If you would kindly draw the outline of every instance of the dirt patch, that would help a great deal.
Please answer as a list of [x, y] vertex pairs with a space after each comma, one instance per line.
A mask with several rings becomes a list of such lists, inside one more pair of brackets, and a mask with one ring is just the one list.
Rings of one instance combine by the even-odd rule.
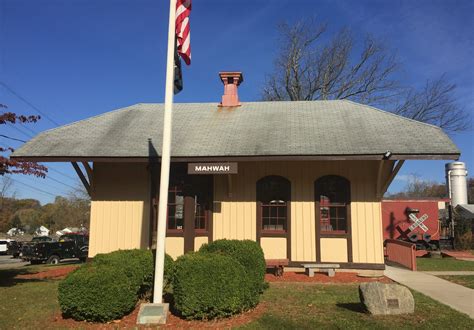
[[390, 279], [384, 276], [375, 278], [358, 276], [357, 273], [345, 272], [336, 272], [335, 277], [329, 277], [327, 274], [315, 273], [314, 277], [309, 277], [303, 272], [285, 272], [283, 276], [277, 277], [271, 274], [266, 274], [265, 279], [268, 282], [295, 282], [318, 283], [355, 283], [372, 282], [393, 283]]
[[[165, 328], [193, 329], [212, 328], [226, 329], [241, 326], [259, 318], [267, 310], [267, 302], [262, 302], [256, 308], [238, 315], [228, 318], [209, 321], [190, 321], [184, 320], [170, 313], [168, 315], [167, 324], [160, 327]], [[345, 273], [347, 272], [336, 273], [335, 277], [329, 277], [325, 274], [316, 274], [311, 278], [304, 273], [286, 272], [283, 276], [277, 277], [271, 274], [266, 274], [265, 280], [268, 282], [295, 282], [318, 283], [357, 283], [378, 281], [384, 283], [391, 283], [392, 281], [385, 277], [374, 278], [360, 277], [355, 273]], [[81, 321], [76, 321], [72, 319], [64, 319], [60, 313], [55, 314], [52, 322], [55, 326], [63, 328], [102, 329], [132, 328], [145, 329], [150, 328], [143, 326], [137, 326], [136, 322], [140, 304], [139, 303], [133, 312], [119, 320], [116, 320], [106, 324]], [[40, 275], [40, 273], [31, 275]]]
[[49, 269], [42, 270], [35, 273], [23, 274], [16, 275], [15, 278], [20, 279], [58, 279], [63, 278], [67, 275], [74, 270], [80, 266], [65, 266], [63, 267], [52, 267]]
[[[266, 309], [266, 303], [260, 303], [256, 308], [235, 316], [228, 318], [209, 321], [190, 321], [184, 320], [170, 313], [168, 315], [167, 324], [162, 326], [160, 328], [198, 329], [207, 328], [213, 328], [226, 329], [244, 325], [260, 317]], [[57, 314], [54, 318], [53, 322], [55, 326], [63, 328], [99, 329], [111, 329], [124, 328], [128, 329], [133, 328], [144, 329], [148, 329], [151, 327], [143, 326], [137, 326], [136, 322], [139, 310], [140, 304], [138, 304], [134, 311], [120, 320], [116, 320], [105, 324], [99, 323], [94, 323], [82, 321], [76, 321], [72, 319], [64, 319], [61, 314]]]

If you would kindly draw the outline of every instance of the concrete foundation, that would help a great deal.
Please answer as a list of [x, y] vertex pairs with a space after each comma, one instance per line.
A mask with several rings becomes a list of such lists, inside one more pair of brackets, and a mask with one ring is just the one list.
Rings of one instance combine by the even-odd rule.
[[165, 303], [161, 304], [145, 303], [140, 306], [140, 308], [137, 319], [137, 324], [166, 324], [167, 316], [169, 309], [169, 304]]

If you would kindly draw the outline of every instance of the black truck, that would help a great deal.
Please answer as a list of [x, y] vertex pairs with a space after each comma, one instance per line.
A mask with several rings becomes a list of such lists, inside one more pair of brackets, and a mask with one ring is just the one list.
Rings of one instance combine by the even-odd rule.
[[83, 262], [86, 261], [88, 254], [88, 247], [89, 239], [88, 235], [80, 233], [69, 233], [61, 236], [57, 241], [43, 242], [39, 242], [32, 244], [24, 245], [22, 248], [22, 260], [29, 261], [34, 264], [45, 262], [48, 264], [58, 264], [63, 259], [77, 258]]

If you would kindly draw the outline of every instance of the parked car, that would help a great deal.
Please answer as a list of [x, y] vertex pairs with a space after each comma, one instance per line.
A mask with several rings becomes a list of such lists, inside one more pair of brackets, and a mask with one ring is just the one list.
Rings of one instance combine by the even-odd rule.
[[45, 262], [48, 264], [57, 264], [64, 259], [76, 258], [84, 262], [87, 259], [88, 251], [89, 236], [81, 233], [69, 233], [61, 236], [58, 241], [50, 241], [40, 242], [32, 244], [24, 245], [22, 251], [22, 259], [28, 261], [34, 264]]
[[7, 254], [11, 255], [13, 258], [17, 258], [20, 256], [21, 252], [22, 243], [14, 240], [10, 240], [7, 245]]
[[7, 254], [8, 246], [7, 248], [8, 244], [8, 241], [4, 240], [0, 240], [0, 255], [3, 255]]
[[51, 242], [55, 240], [51, 237], [47, 236], [37, 236], [32, 238], [31, 242], [36, 242], [34, 243], [41, 242]]

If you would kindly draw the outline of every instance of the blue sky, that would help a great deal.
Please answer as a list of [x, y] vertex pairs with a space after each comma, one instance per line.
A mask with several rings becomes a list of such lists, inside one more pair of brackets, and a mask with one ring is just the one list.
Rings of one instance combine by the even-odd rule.
[[[38, 132], [55, 127], [55, 123], [64, 124], [140, 102], [163, 102], [165, 73], [168, 15], [168, 1], [144, 0], [68, 0], [0, 0], [0, 80], [30, 104], [25, 102], [0, 85], [0, 103], [7, 104], [12, 111], [35, 114], [33, 107], [48, 115], [52, 121], [45, 117], [36, 125], [2, 128], [8, 135], [27, 140]], [[330, 33], [348, 25], [356, 37], [368, 33], [381, 38], [396, 51], [404, 67], [398, 77], [405, 85], [422, 86], [426, 80], [446, 73], [447, 77], [458, 85], [456, 96], [463, 107], [472, 113], [474, 106], [474, 2], [469, 0], [367, 1], [274, 0], [228, 1], [194, 0], [191, 20], [192, 65], [184, 69], [184, 91], [175, 98], [175, 102], [218, 102], [222, 93], [222, 87], [217, 75], [221, 70], [243, 70], [245, 80], [239, 90], [241, 101], [258, 101], [266, 73], [271, 72], [278, 39], [276, 24], [285, 20], [291, 22], [310, 16], [329, 24]], [[44, 180], [14, 175], [16, 196], [36, 198], [43, 203], [51, 201], [54, 195], [67, 193], [78, 182], [70, 164], [52, 164], [49, 179]], [[410, 174], [419, 174], [423, 180], [444, 181], [444, 161], [408, 161], [389, 190], [393, 192], [402, 189]], [[461, 159], [474, 172], [474, 133], [470, 131], [452, 137], [463, 153]], [[0, 138], [0, 146], [8, 143]], [[25, 185], [32, 186], [43, 191], [34, 190]], [[15, 148], [22, 143], [11, 143]]]

